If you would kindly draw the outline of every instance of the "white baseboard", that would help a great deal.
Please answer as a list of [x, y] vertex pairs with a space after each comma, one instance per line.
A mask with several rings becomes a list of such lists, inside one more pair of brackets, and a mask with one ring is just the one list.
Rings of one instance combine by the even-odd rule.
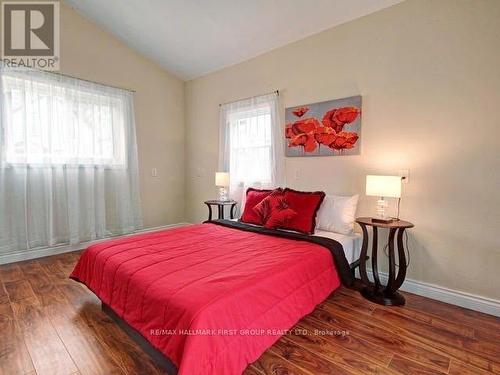
[[[500, 301], [493, 299], [460, 291], [454, 290], [433, 284], [406, 278], [400, 289], [407, 292], [430, 298], [436, 300], [473, 310], [500, 317]], [[379, 272], [379, 275], [381, 283], [386, 284], [388, 279], [388, 273], [384, 272]], [[369, 278], [372, 280], [371, 274], [371, 270], [367, 270]], [[356, 274], [359, 278], [359, 269], [356, 269]]]
[[84, 242], [72, 245], [62, 245], [51, 247], [46, 247], [28, 250], [21, 253], [1, 255], [0, 258], [0, 265], [10, 263], [29, 260], [73, 251], [82, 250], [92, 245], [106, 240], [111, 238], [126, 237], [134, 234], [150, 232], [187, 225], [188, 223], [181, 222], [183, 223], [179, 223], [162, 226], [151, 228], [146, 228], [138, 230], [133, 233], [120, 236], [114, 236], [92, 241]]

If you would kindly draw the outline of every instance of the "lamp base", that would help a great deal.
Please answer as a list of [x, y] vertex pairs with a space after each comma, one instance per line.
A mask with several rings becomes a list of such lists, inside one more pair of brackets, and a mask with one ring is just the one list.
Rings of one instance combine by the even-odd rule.
[[223, 201], [227, 201], [229, 200], [228, 195], [227, 189], [224, 187], [219, 187], [219, 195], [218, 200]]
[[377, 214], [373, 219], [372, 217], [372, 222], [377, 223], [388, 224], [392, 222], [393, 222], [393, 218], [389, 217], [386, 212], [387, 211], [388, 203], [384, 198], [385, 197], [380, 197], [380, 198], [377, 202]]
[[391, 223], [395, 221], [395, 219], [391, 218], [372, 218], [371, 221], [375, 223], [380, 223], [387, 224]]

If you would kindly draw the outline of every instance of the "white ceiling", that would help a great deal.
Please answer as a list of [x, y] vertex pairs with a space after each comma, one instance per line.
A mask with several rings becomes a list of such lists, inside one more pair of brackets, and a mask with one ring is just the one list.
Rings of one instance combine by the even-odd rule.
[[398, 3], [404, 0], [65, 0], [77, 11], [120, 39], [128, 45], [183, 79], [188, 80], [246, 60], [268, 51], [337, 25], [360, 17]]

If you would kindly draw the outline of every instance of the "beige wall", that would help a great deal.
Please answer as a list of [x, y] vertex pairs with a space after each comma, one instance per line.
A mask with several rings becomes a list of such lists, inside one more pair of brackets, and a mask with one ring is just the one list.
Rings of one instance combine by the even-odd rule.
[[[144, 227], [152, 227], [184, 221], [184, 141], [184, 83], [180, 80], [129, 48], [109, 34], [103, 31], [93, 23], [82, 17], [66, 4], [61, 3], [61, 69], [63, 73], [98, 82], [136, 90], [134, 101], [135, 108], [142, 208]], [[154, 166], [158, 169], [158, 177], [151, 177], [151, 170]]]
[[[218, 104], [278, 89], [285, 107], [361, 94], [363, 98], [362, 150], [359, 156], [311, 158], [287, 158], [286, 163], [288, 185], [300, 189], [322, 189], [329, 193], [349, 194], [362, 193], [358, 214], [373, 214], [376, 200], [364, 196], [364, 178], [367, 173], [393, 174], [404, 168], [410, 169], [410, 183], [404, 186], [401, 216], [415, 223], [416, 227], [411, 232], [411, 263], [408, 277], [445, 287], [499, 299], [500, 271], [500, 215], [500, 156], [500, 0], [410, 0], [396, 6], [334, 28], [216, 73], [186, 83], [186, 178], [187, 188], [186, 213], [189, 221], [202, 221], [207, 215], [202, 201], [216, 194], [213, 174], [217, 167], [218, 143]], [[297, 170], [300, 178], [294, 178]]]

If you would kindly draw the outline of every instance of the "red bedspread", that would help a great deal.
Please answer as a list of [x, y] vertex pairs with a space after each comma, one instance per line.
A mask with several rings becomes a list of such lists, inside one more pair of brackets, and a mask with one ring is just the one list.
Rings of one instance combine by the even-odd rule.
[[180, 374], [188, 375], [203, 374], [239, 374], [279, 338], [278, 334], [268, 330], [285, 330], [291, 328], [300, 318], [309, 313], [341, 284], [330, 252], [320, 245], [284, 238], [274, 237], [206, 223], [112, 240], [91, 246], [83, 253], [71, 276], [86, 285], [105, 303], [176, 364]]

